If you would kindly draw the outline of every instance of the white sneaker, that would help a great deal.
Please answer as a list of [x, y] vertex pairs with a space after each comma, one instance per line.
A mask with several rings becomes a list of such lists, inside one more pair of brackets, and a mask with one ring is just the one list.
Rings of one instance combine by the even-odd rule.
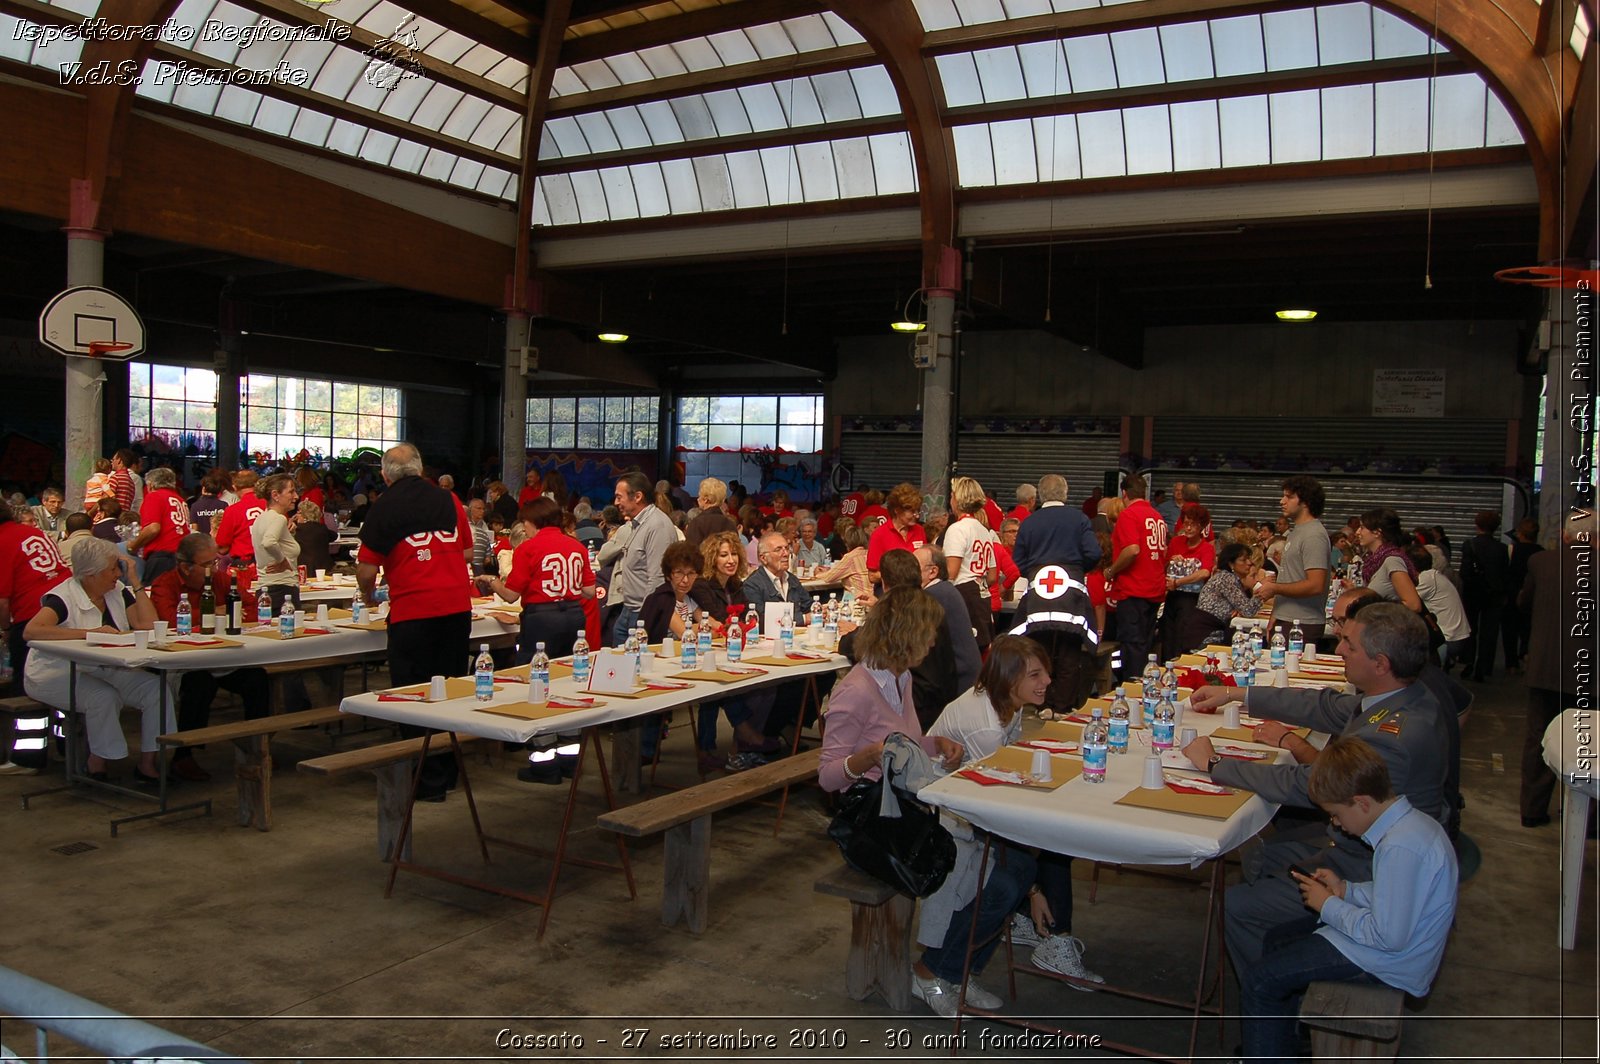
[[982, 986], [975, 975], [969, 975], [966, 986], [966, 1003], [976, 1008], [991, 1011], [1000, 1009], [1004, 1004], [1002, 999]]
[[913, 969], [911, 993], [914, 997], [924, 1001], [936, 1015], [946, 1018], [955, 1018], [957, 1013], [958, 989], [943, 979], [936, 977], [925, 979]]
[[[1081, 959], [1085, 948], [1080, 939], [1067, 935], [1056, 935], [1047, 939], [1032, 953], [1032, 963], [1037, 967], [1063, 975], [1096, 983], [1104, 983], [1104, 977], [1085, 968]], [[1092, 992], [1092, 988], [1073, 983], [1067, 984], [1080, 991]]]
[[8, 761], [0, 764], [0, 775], [39, 775], [40, 769], [36, 767], [23, 765]]
[[1032, 920], [1021, 913], [1013, 913], [1010, 936], [1013, 946], [1020, 949], [1034, 949], [1042, 945], [1045, 940], [1039, 935]]

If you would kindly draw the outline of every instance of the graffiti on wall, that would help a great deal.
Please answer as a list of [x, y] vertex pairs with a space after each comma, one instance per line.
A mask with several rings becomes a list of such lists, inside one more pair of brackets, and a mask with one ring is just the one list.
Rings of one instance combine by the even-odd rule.
[[[527, 456], [528, 468], [539, 470], [541, 474], [554, 470], [560, 473], [567, 483], [569, 498], [574, 501], [586, 496], [596, 508], [612, 503], [617, 478], [634, 469], [642, 471], [654, 483], [658, 477], [655, 453], [638, 451], [544, 452], [528, 451]], [[519, 485], [510, 485], [514, 494]]]

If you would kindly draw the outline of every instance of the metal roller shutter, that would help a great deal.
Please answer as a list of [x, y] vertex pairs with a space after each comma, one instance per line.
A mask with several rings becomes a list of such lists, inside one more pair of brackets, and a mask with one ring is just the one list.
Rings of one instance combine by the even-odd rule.
[[[961, 433], [957, 474], [974, 477], [1005, 506], [1010, 507], [1015, 487], [1022, 482], [1036, 483], [1046, 473], [1058, 473], [1068, 478], [1071, 500], [1080, 501], [1100, 486], [1104, 471], [1118, 469], [1120, 436], [1105, 434], [1047, 434]], [[851, 468], [856, 486], [866, 485], [883, 490], [901, 482], [919, 483], [921, 465], [921, 436], [918, 432], [842, 432], [840, 453], [842, 462]]]
[[921, 462], [921, 434], [912, 432], [847, 432], [841, 435], [840, 460], [851, 469], [856, 490], [867, 487], [885, 491], [902, 482], [919, 483]]
[[1343, 464], [1352, 459], [1366, 463], [1398, 463], [1405, 472], [1420, 473], [1428, 467], [1447, 474], [1499, 476], [1505, 472], [1507, 421], [1494, 419], [1318, 418], [1222, 418], [1165, 416], [1154, 419], [1153, 454], [1158, 463], [1204, 459], [1246, 457], [1253, 464], [1293, 470], [1312, 468], [1318, 463]]

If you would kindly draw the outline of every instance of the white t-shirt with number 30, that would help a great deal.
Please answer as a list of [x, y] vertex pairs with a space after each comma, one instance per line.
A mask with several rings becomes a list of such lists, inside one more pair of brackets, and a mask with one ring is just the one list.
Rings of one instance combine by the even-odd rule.
[[943, 548], [947, 558], [961, 558], [961, 567], [951, 583], [959, 584], [976, 581], [982, 590], [988, 586], [987, 575], [994, 566], [994, 546], [998, 541], [998, 537], [973, 516], [967, 516], [951, 524], [945, 534]]

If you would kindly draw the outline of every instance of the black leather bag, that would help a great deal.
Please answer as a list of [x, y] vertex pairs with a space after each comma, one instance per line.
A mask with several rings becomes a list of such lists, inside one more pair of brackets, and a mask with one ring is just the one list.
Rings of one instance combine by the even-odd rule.
[[886, 781], [858, 781], [842, 795], [828, 833], [838, 846], [847, 865], [914, 897], [925, 897], [938, 890], [955, 863], [956, 849], [954, 840], [939, 821], [938, 812], [901, 787], [892, 787], [902, 813], [898, 818], [880, 815], [881, 787], [894, 786]]

